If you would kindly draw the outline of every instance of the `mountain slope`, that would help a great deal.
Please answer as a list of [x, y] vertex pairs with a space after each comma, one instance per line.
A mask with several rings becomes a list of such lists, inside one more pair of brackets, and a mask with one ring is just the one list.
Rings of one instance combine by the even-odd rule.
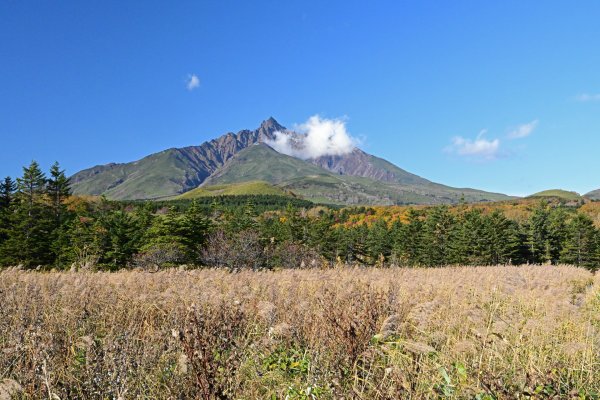
[[277, 184], [295, 177], [324, 174], [330, 174], [329, 172], [299, 159], [279, 153], [265, 144], [255, 144], [241, 151], [229, 160], [221, 169], [217, 171], [204, 182], [202, 186], [206, 186], [216, 184], [227, 184], [248, 181], [253, 181], [258, 180], [268, 182], [272, 184]]
[[592, 191], [583, 196], [592, 200], [600, 200], [600, 189], [599, 189]]
[[279, 153], [264, 144], [257, 144], [241, 151], [229, 160], [225, 165], [202, 184], [201, 189], [208, 189], [215, 185], [226, 185], [257, 180], [271, 183], [286, 191], [295, 193], [308, 200], [324, 203], [339, 204], [377, 204], [381, 205], [402, 204], [432, 204], [457, 203], [463, 198], [470, 202], [508, 199], [507, 196], [467, 189], [450, 188], [423, 180], [428, 184], [401, 184], [394, 182], [379, 181], [366, 177], [345, 175], [331, 172], [305, 161]]
[[294, 195], [280, 188], [263, 181], [248, 181], [246, 182], [231, 184], [204, 186], [193, 189], [178, 196], [174, 199], [190, 199], [204, 197], [222, 196], [241, 195], [265, 195], [292, 196]]
[[209, 176], [219, 169], [228, 160], [239, 151], [255, 143], [266, 141], [274, 138], [274, 132], [285, 130], [273, 118], [269, 118], [256, 130], [242, 130], [236, 134], [230, 133], [197, 146], [170, 149], [153, 154], [135, 162], [98, 166], [79, 172], [71, 177], [72, 186], [75, 194], [91, 194], [98, 195], [103, 194], [112, 199], [151, 199], [172, 196], [185, 192], [198, 186]]
[[427, 184], [432, 182], [410, 173], [381, 158], [368, 154], [356, 147], [352, 152], [344, 155], [338, 155], [324, 156], [314, 159], [308, 160], [313, 164], [337, 174], [364, 177], [385, 182], [391, 182], [403, 184]]

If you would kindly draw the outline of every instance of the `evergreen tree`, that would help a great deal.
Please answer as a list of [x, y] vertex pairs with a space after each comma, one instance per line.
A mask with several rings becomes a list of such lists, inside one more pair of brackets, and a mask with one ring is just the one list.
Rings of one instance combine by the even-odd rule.
[[484, 255], [485, 244], [484, 219], [481, 210], [473, 209], [463, 213], [457, 223], [457, 228], [455, 234], [455, 239], [451, 248], [451, 259], [453, 263], [469, 265], [480, 265], [485, 264]]
[[393, 226], [392, 231], [393, 246], [392, 250], [394, 257], [400, 265], [418, 266], [425, 264], [425, 249], [424, 224], [422, 220], [422, 214], [414, 209], [410, 208], [407, 212], [407, 223], [404, 224], [399, 222]]
[[307, 227], [308, 228], [306, 245], [313, 249], [325, 257], [325, 258], [333, 261], [337, 255], [336, 252], [336, 245], [332, 227], [334, 223], [333, 213], [329, 212], [325, 212], [324, 210], [320, 210], [318, 218], [311, 219]]
[[519, 238], [518, 233], [518, 228], [515, 223], [509, 220], [500, 211], [496, 210], [493, 213], [484, 219], [484, 226], [482, 232], [485, 244], [482, 250], [482, 260], [484, 265], [513, 264], [518, 261]]
[[17, 191], [15, 195], [14, 210], [10, 215], [10, 226], [7, 239], [0, 250], [0, 259], [4, 263], [16, 264], [20, 263], [26, 266], [43, 265], [53, 264], [53, 254], [50, 249], [52, 240], [53, 225], [45, 197], [46, 179], [37, 162], [33, 161], [29, 167], [23, 167], [23, 176], [17, 179]]
[[[92, 228], [95, 232], [94, 240], [100, 255], [98, 262], [100, 266], [113, 270], [126, 267], [134, 254], [138, 252], [140, 244], [140, 239], [143, 233], [139, 229], [133, 215], [127, 212], [120, 210], [114, 210], [104, 209], [99, 212]], [[107, 206], [106, 202], [103, 206]]]
[[536, 264], [551, 261], [552, 250], [550, 246], [548, 224], [549, 226], [549, 207], [547, 202], [542, 201], [533, 211], [528, 221], [528, 229], [527, 244], [529, 252], [529, 261]]
[[425, 221], [425, 258], [427, 266], [441, 266], [449, 264], [452, 260], [451, 256], [453, 251], [452, 249], [455, 243], [455, 219], [449, 211], [447, 206], [439, 206], [433, 208], [429, 213]]
[[597, 238], [598, 233], [594, 227], [593, 222], [589, 217], [579, 212], [568, 224], [568, 235], [561, 256], [561, 261], [565, 263], [592, 268], [596, 268], [599, 261], [597, 257], [598, 251], [597, 247], [598, 243]]
[[205, 243], [209, 233], [211, 225], [210, 220], [205, 216], [200, 207], [198, 202], [194, 200], [191, 205], [186, 211], [183, 217], [181, 235], [185, 246], [193, 261], [198, 261], [200, 249]]
[[256, 213], [254, 205], [251, 201], [247, 201], [243, 207], [237, 207], [225, 214], [226, 223], [225, 225], [225, 229], [228, 234], [238, 233], [245, 230], [251, 229], [255, 229], [259, 226], [256, 221]]
[[16, 184], [9, 175], [0, 183], [0, 212], [9, 208], [13, 200], [14, 194], [16, 190]]
[[64, 200], [71, 195], [70, 179], [65, 176], [65, 171], [60, 169], [59, 163], [55, 162], [51, 167], [50, 172], [50, 177], [47, 183], [47, 191], [51, 206], [56, 220], [57, 226], [61, 223], [63, 215], [65, 211]]
[[106, 232], [93, 218], [82, 216], [78, 216], [64, 223], [59, 232], [55, 241], [53, 250], [57, 256], [57, 264], [64, 267], [73, 266], [76, 268], [95, 268], [102, 257], [102, 243]]
[[553, 264], [558, 264], [562, 251], [568, 235], [567, 224], [567, 220], [568, 216], [564, 206], [560, 206], [552, 210], [551, 210], [548, 217], [547, 230], [548, 238], [547, 236], [549, 261]]
[[11, 208], [13, 201], [13, 196], [16, 189], [16, 185], [14, 181], [10, 177], [6, 177], [0, 184], [0, 249], [2, 246], [3, 242], [7, 240], [8, 236], [9, 229]]
[[381, 258], [386, 259], [390, 257], [392, 245], [386, 220], [380, 219], [373, 223], [370, 227], [367, 234], [366, 240], [367, 254], [371, 262], [373, 262]]

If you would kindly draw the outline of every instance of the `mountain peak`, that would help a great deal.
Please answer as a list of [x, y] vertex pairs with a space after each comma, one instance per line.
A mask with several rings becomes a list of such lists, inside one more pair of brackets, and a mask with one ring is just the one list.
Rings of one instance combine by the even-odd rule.
[[260, 126], [259, 129], [265, 130], [269, 132], [282, 131], [286, 128], [281, 125], [271, 116], [266, 120], [263, 121]]

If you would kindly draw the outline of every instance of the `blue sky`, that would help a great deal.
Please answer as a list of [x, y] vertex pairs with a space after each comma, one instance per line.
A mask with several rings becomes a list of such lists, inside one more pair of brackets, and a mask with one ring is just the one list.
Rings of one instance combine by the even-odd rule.
[[34, 158], [46, 168], [56, 159], [71, 173], [97, 164], [130, 161], [166, 148], [197, 144], [226, 132], [255, 127], [271, 115], [286, 126], [302, 123], [315, 114], [325, 118], [344, 118], [349, 134], [362, 138], [362, 148], [412, 172], [441, 183], [521, 195], [549, 188], [563, 188], [583, 193], [600, 187], [600, 26], [600, 1], [399, 2], [311, 1], [194, 2], [118, 1], [56, 2], [0, 1], [0, 174], [16, 176]]

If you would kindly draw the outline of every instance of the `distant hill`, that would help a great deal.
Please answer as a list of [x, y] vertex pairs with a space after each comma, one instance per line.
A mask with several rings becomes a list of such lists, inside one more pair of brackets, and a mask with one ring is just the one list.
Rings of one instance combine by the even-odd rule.
[[[296, 141], [303, 135], [287, 130], [270, 117], [254, 130], [242, 130], [236, 134], [230, 133], [197, 146], [169, 149], [129, 163], [101, 165], [84, 170], [71, 177], [74, 194], [104, 195], [112, 199], [164, 199], [179, 196], [199, 188], [188, 196], [197, 196], [224, 191], [264, 190], [270, 192], [280, 190], [285, 193], [293, 192], [313, 201], [340, 204], [382, 205], [387, 204], [433, 204], [456, 203], [462, 200], [469, 202], [506, 200], [509, 196], [466, 188], [454, 188], [432, 182], [402, 169], [387, 161], [369, 154], [357, 148], [347, 154], [304, 160], [279, 153], [265, 144], [274, 140], [277, 132], [289, 135]], [[257, 181], [265, 182], [270, 185], [247, 184], [239, 186], [210, 189], [211, 186], [247, 183]]]
[[600, 200], [600, 189], [598, 189], [585, 194], [584, 197], [585, 197], [592, 200]]
[[174, 198], [175, 199], [189, 199], [205, 197], [240, 195], [273, 195], [295, 197], [292, 193], [287, 192], [280, 188], [263, 181], [249, 181], [247, 182], [219, 185], [204, 186], [193, 189]]
[[539, 192], [529, 196], [533, 198], [540, 197], [552, 197], [561, 199], [569, 201], [574, 201], [581, 200], [582, 196], [575, 192], [558, 189], [548, 190]]

